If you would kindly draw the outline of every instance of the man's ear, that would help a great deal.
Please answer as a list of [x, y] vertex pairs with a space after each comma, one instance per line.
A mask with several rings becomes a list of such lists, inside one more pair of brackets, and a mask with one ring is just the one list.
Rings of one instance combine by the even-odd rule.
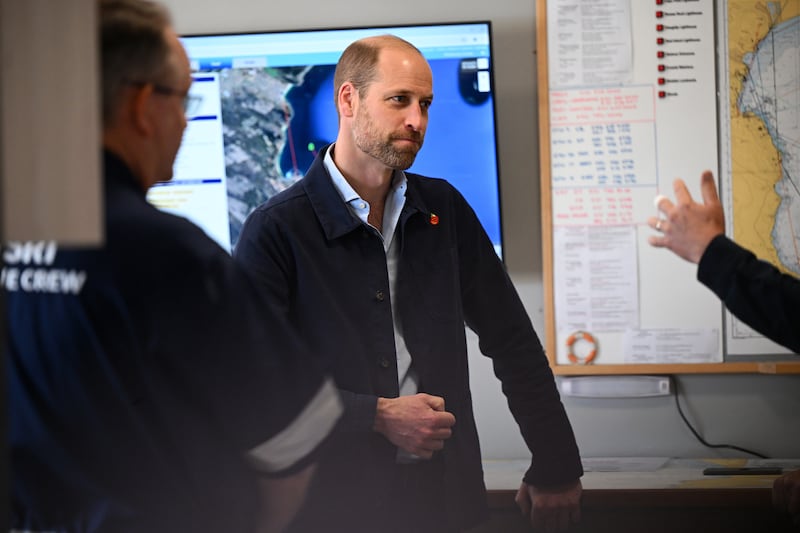
[[337, 97], [337, 104], [339, 108], [340, 115], [344, 117], [352, 117], [354, 114], [355, 102], [358, 97], [357, 91], [351, 82], [345, 82], [340, 86]]
[[128, 111], [131, 115], [131, 122], [138, 132], [143, 135], [148, 136], [152, 134], [154, 126], [153, 121], [153, 87], [150, 83], [139, 87], [135, 87], [134, 92], [129, 101]]

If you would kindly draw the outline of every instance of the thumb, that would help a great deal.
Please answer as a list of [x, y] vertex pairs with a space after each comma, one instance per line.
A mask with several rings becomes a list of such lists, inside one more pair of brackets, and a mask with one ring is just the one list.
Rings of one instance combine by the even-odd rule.
[[524, 516], [529, 516], [531, 512], [532, 507], [528, 490], [526, 485], [523, 483], [517, 493], [515, 497], [515, 501], [520, 509]]

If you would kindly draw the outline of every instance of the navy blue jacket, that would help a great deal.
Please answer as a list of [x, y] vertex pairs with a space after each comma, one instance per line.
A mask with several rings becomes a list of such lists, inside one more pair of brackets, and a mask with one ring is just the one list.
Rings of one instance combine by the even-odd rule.
[[[465, 528], [485, 517], [485, 495], [480, 451], [471, 402], [465, 324], [479, 335], [481, 352], [493, 359], [494, 368], [534, 460], [524, 480], [542, 487], [576, 480], [582, 473], [577, 447], [543, 349], [514, 287], [478, 219], [463, 197], [448, 182], [408, 173], [406, 200], [395, 236], [400, 245], [396, 299], [400, 323], [420, 381], [419, 391], [444, 397], [447, 410], [455, 414], [456, 426], [442, 453], [445, 471], [445, 498], [452, 527]], [[372, 429], [378, 397], [397, 397], [398, 383], [386, 257], [380, 236], [350, 213], [333, 185], [319, 155], [304, 178], [254, 211], [247, 220], [233, 256], [255, 274], [271, 305], [279, 306], [327, 365], [343, 395], [346, 409], [330, 453], [320, 463], [306, 511], [336, 530], [336, 524], [361, 522], [349, 531], [380, 531], [380, 500], [388, 491], [397, 448]]]
[[[324, 427], [327, 422], [300, 414], [312, 398], [318, 398], [325, 378], [295, 354], [301, 349], [288, 334], [279, 317], [270, 320], [267, 309], [260, 308], [252, 284], [226, 252], [188, 221], [159, 211], [146, 202], [144, 192], [122, 160], [105, 153], [105, 246], [96, 248], [57, 248], [51, 243], [12, 243], [5, 248], [2, 279], [7, 303], [7, 354], [13, 513], [12, 529], [67, 532], [214, 532], [251, 530], [255, 511], [256, 473], [245, 461], [245, 452], [270, 440], [298, 420], [308, 427]], [[297, 447], [284, 459], [284, 468], [299, 468], [312, 458]], [[300, 441], [317, 438], [318, 430], [294, 436]], [[336, 391], [330, 382], [331, 401], [338, 403]]]

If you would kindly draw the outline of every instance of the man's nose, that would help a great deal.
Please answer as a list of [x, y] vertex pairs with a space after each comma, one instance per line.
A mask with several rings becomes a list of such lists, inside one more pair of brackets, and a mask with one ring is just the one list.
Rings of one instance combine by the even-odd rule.
[[406, 126], [415, 131], [421, 131], [424, 127], [427, 118], [420, 104], [410, 105], [406, 117]]

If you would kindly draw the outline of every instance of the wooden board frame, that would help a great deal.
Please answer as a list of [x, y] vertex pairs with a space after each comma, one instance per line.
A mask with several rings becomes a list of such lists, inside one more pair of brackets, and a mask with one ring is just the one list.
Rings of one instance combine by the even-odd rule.
[[540, 192], [542, 227], [544, 304], [545, 324], [545, 347], [552, 370], [557, 375], [626, 375], [659, 374], [800, 374], [800, 361], [772, 361], [768, 360], [750, 361], [738, 360], [718, 363], [654, 364], [558, 364], [556, 357], [555, 297], [553, 263], [553, 229], [550, 122], [548, 57], [547, 4], [545, 0], [536, 0], [536, 45], [538, 97], [540, 171]]

